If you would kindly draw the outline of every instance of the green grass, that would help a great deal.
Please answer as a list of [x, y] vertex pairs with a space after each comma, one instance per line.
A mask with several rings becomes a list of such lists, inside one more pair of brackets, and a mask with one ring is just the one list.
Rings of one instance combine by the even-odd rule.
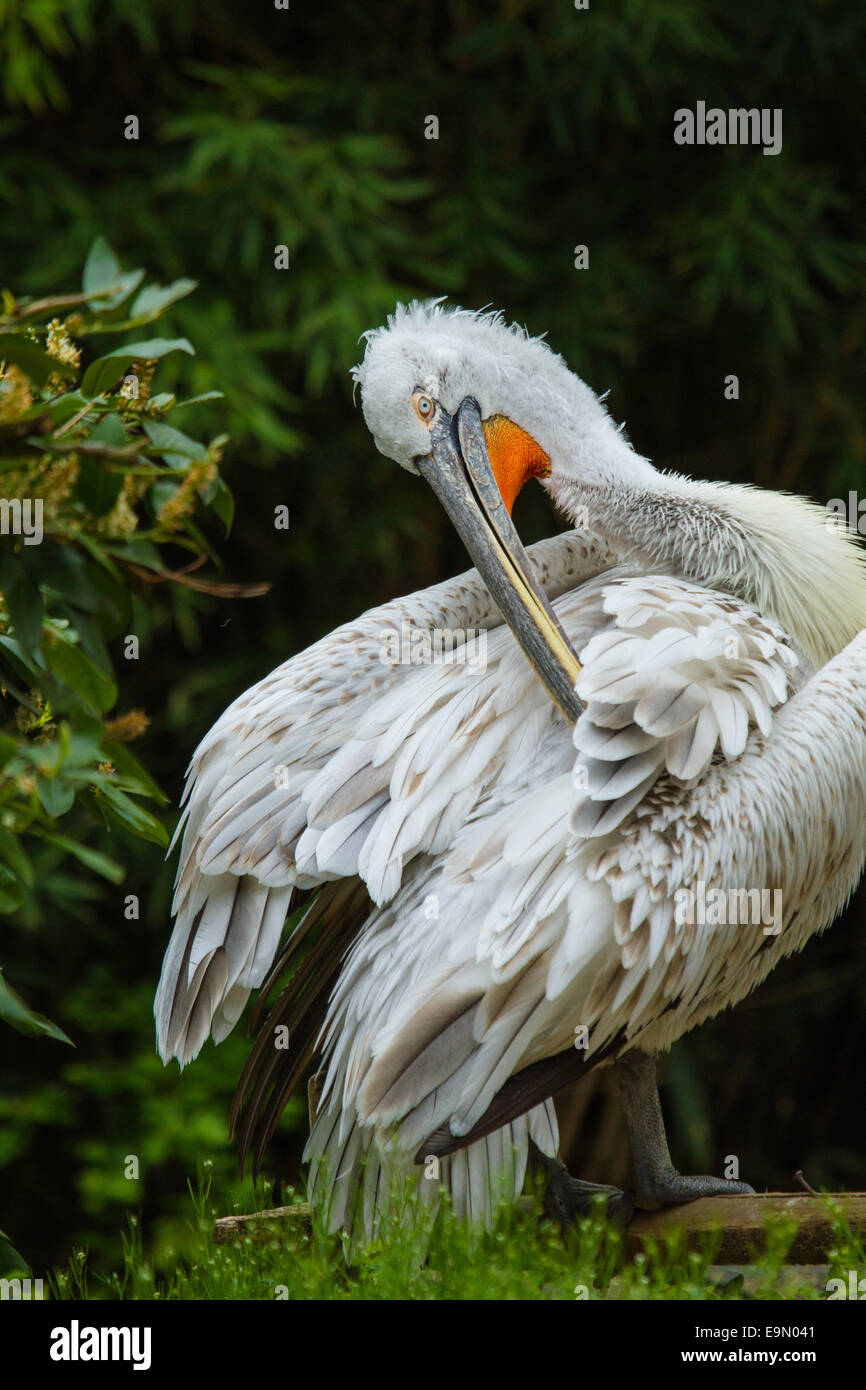
[[[749, 1268], [748, 1296], [739, 1277], [725, 1279], [713, 1264], [719, 1237], [708, 1237], [700, 1251], [688, 1251], [682, 1236], [674, 1234], [660, 1242], [646, 1240], [643, 1253], [627, 1259], [624, 1233], [599, 1215], [587, 1218], [565, 1236], [542, 1217], [538, 1196], [515, 1207], [503, 1207], [490, 1233], [469, 1227], [445, 1208], [433, 1219], [409, 1202], [376, 1242], [352, 1251], [341, 1238], [327, 1235], [320, 1220], [299, 1220], [295, 1230], [273, 1227], [257, 1239], [247, 1236], [231, 1246], [213, 1243], [213, 1220], [227, 1208], [215, 1206], [207, 1171], [190, 1190], [193, 1206], [184, 1251], [165, 1249], [158, 1264], [144, 1253], [139, 1222], [131, 1217], [128, 1234], [122, 1237], [122, 1269], [107, 1276], [89, 1271], [86, 1251], [76, 1250], [67, 1266], [48, 1277], [51, 1296], [57, 1299], [196, 1300], [352, 1299], [415, 1300], [573, 1300], [577, 1298], [631, 1300], [682, 1300], [826, 1298], [823, 1282], [811, 1283], [785, 1260], [795, 1232], [794, 1222], [776, 1219], [768, 1223], [766, 1249]], [[829, 1199], [825, 1198], [835, 1238], [827, 1256], [828, 1276], [847, 1278], [848, 1269], [863, 1270], [866, 1260], [864, 1246]], [[262, 1208], [269, 1204], [269, 1191], [258, 1189]], [[292, 1194], [287, 1203], [301, 1205], [300, 1195]]]

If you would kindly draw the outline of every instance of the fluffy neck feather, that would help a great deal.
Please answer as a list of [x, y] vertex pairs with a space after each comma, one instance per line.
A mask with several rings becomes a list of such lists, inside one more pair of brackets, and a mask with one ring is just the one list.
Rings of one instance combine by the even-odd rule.
[[703, 585], [734, 594], [779, 623], [814, 666], [822, 666], [866, 626], [866, 563], [861, 547], [849, 533], [829, 527], [823, 508], [795, 496], [732, 484], [697, 482], [675, 475], [663, 475], [635, 455], [637, 466], [630, 480], [622, 481], [622, 460], [618, 458], [615, 479], [598, 485], [560, 479], [550, 492], [571, 518], [606, 536], [616, 546], [656, 568], [664, 565]]

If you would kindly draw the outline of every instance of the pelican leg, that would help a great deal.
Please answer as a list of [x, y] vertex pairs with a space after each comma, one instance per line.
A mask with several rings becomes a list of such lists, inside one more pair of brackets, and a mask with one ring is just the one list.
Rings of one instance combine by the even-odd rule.
[[546, 1155], [532, 1143], [532, 1148], [535, 1165], [543, 1171], [548, 1179], [544, 1197], [544, 1208], [547, 1215], [566, 1228], [582, 1216], [590, 1214], [595, 1198], [601, 1196], [606, 1197], [606, 1213], [610, 1218], [626, 1224], [633, 1214], [634, 1206], [631, 1200], [622, 1190], [615, 1187], [588, 1182], [572, 1177], [562, 1160]]
[[656, 1058], [635, 1048], [616, 1061], [615, 1072], [629, 1136], [632, 1166], [632, 1194], [635, 1206], [645, 1210], [654, 1210], [666, 1205], [684, 1203], [706, 1196], [752, 1194], [755, 1190], [746, 1183], [709, 1176], [682, 1176], [674, 1168], [669, 1151], [656, 1080]]

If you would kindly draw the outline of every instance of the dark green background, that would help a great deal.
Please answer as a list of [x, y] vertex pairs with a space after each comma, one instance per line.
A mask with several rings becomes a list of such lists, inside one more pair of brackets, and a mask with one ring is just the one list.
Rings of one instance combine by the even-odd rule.
[[[200, 357], [165, 368], [187, 387], [224, 390], [227, 400], [199, 408], [202, 431], [232, 431], [223, 471], [237, 498], [237, 521], [228, 542], [213, 533], [229, 579], [273, 582], [267, 598], [236, 602], [147, 588], [135, 615], [144, 657], [127, 677], [120, 708], [143, 705], [154, 723], [137, 750], [176, 803], [189, 753], [223, 706], [276, 663], [366, 607], [464, 568], [460, 547], [427, 489], [376, 454], [352, 399], [348, 370], [361, 354], [358, 337], [407, 296], [443, 294], [468, 306], [494, 305], [548, 339], [610, 404], [640, 452], [675, 470], [796, 490], [822, 501], [864, 485], [864, 27], [860, 0], [808, 4], [623, 0], [576, 12], [569, 0], [325, 4], [151, 0], [12, 0], [0, 41], [6, 108], [2, 121], [0, 279], [19, 293], [75, 290], [89, 243], [102, 233], [127, 265], [144, 265], [161, 280], [192, 275], [201, 287], [170, 312], [166, 327], [193, 340]], [[78, 914], [49, 913], [36, 895], [24, 920], [3, 926], [2, 962], [31, 1002], [61, 1024], [78, 1048], [0, 1033], [0, 1225], [38, 1266], [84, 1243], [113, 1263], [125, 1211], [140, 1208], [158, 1252], [181, 1239], [185, 1178], [210, 1156], [224, 1184], [233, 1169], [223, 1121], [246, 1047], [241, 1035], [206, 1053], [181, 1079], [153, 1057], [151, 998], [168, 932], [169, 867], [146, 845], [137, 847], [122, 892], [82, 879]], [[859, 896], [843, 922], [778, 971], [746, 1005], [677, 1045], [668, 1072], [672, 1148], [681, 1167], [717, 1170], [733, 1152], [756, 1187], [784, 1188], [801, 1165], [812, 1183], [863, 1189], [866, 1122], [862, 1100], [866, 930]], [[702, 98], [709, 105], [783, 107], [784, 150], [774, 159], [753, 148], [675, 147], [673, 112]], [[622, 1137], [604, 1092], [595, 1096], [568, 1157], [587, 1177], [622, 1176]], [[303, 1111], [297, 1102], [273, 1151], [274, 1169], [296, 1177]], [[534, 540], [557, 525], [538, 489], [515, 508], [523, 539]], [[124, 892], [142, 894], [142, 920], [123, 920]], [[142, 1181], [123, 1179], [123, 1157], [141, 1156]], [[290, 532], [274, 531], [273, 507], [291, 507]], [[740, 401], [723, 400], [725, 374], [739, 375]], [[290, 247], [291, 270], [273, 269], [277, 243]], [[573, 247], [589, 246], [590, 270], [573, 269]], [[122, 137], [127, 114], [140, 118], [138, 142]], [[439, 116], [440, 140], [424, 140], [426, 115]]]

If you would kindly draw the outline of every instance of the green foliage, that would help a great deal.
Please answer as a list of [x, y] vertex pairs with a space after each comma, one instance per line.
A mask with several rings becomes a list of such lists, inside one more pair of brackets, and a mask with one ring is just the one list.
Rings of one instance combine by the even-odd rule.
[[[455, 1218], [445, 1204], [434, 1220], [410, 1200], [375, 1242], [349, 1251], [327, 1233], [319, 1216], [309, 1217], [297, 1194], [287, 1194], [294, 1213], [233, 1244], [215, 1244], [211, 1170], [206, 1167], [192, 1193], [194, 1215], [180, 1247], [167, 1247], [156, 1262], [144, 1252], [139, 1220], [132, 1216], [122, 1241], [123, 1269], [91, 1278], [83, 1249], [48, 1279], [55, 1299], [164, 1300], [365, 1300], [718, 1301], [799, 1299], [812, 1302], [826, 1298], [826, 1281], [863, 1266], [865, 1254], [862, 1237], [849, 1226], [842, 1211], [825, 1201], [835, 1238], [827, 1273], [816, 1280], [784, 1262], [797, 1230], [793, 1222], [769, 1218], [764, 1249], [747, 1268], [748, 1289], [743, 1272], [714, 1266], [719, 1233], [705, 1234], [698, 1249], [689, 1249], [682, 1232], [672, 1232], [664, 1241], [646, 1240], [642, 1251], [629, 1255], [622, 1231], [599, 1215], [584, 1218], [565, 1234], [543, 1217], [539, 1196], [500, 1209], [489, 1233]], [[256, 1195], [265, 1208], [270, 1194], [264, 1187]]]
[[[136, 577], [166, 577], [165, 547], [182, 546], [198, 558], [207, 547], [193, 515], [208, 505], [229, 524], [230, 495], [217, 470], [225, 435], [203, 444], [174, 427], [181, 405], [172, 392], [153, 393], [152, 383], [159, 361], [175, 351], [194, 352], [187, 339], [146, 338], [107, 347], [106, 339], [148, 325], [195, 287], [193, 280], [141, 287], [145, 271], [124, 272], [106, 241], [97, 238], [85, 263], [81, 292], [34, 300], [3, 290], [0, 320], [0, 508], [3, 534], [0, 552], [0, 914], [18, 913], [36, 886], [40, 850], [50, 845], [115, 885], [126, 872], [118, 860], [85, 842], [84, 820], [106, 827], [122, 849], [135, 837], [165, 847], [169, 840], [162, 822], [141, 801], [165, 803], [164, 794], [126, 744], [143, 733], [149, 720], [138, 710], [110, 717], [118, 701], [115, 660], [138, 655], [129, 626]], [[27, 1007], [6, 981], [0, 978], [0, 1018], [19, 1031], [40, 1033], [69, 1042], [64, 1032]], [[95, 344], [85, 367], [78, 340]], [[75, 833], [64, 833], [69, 816]]]

